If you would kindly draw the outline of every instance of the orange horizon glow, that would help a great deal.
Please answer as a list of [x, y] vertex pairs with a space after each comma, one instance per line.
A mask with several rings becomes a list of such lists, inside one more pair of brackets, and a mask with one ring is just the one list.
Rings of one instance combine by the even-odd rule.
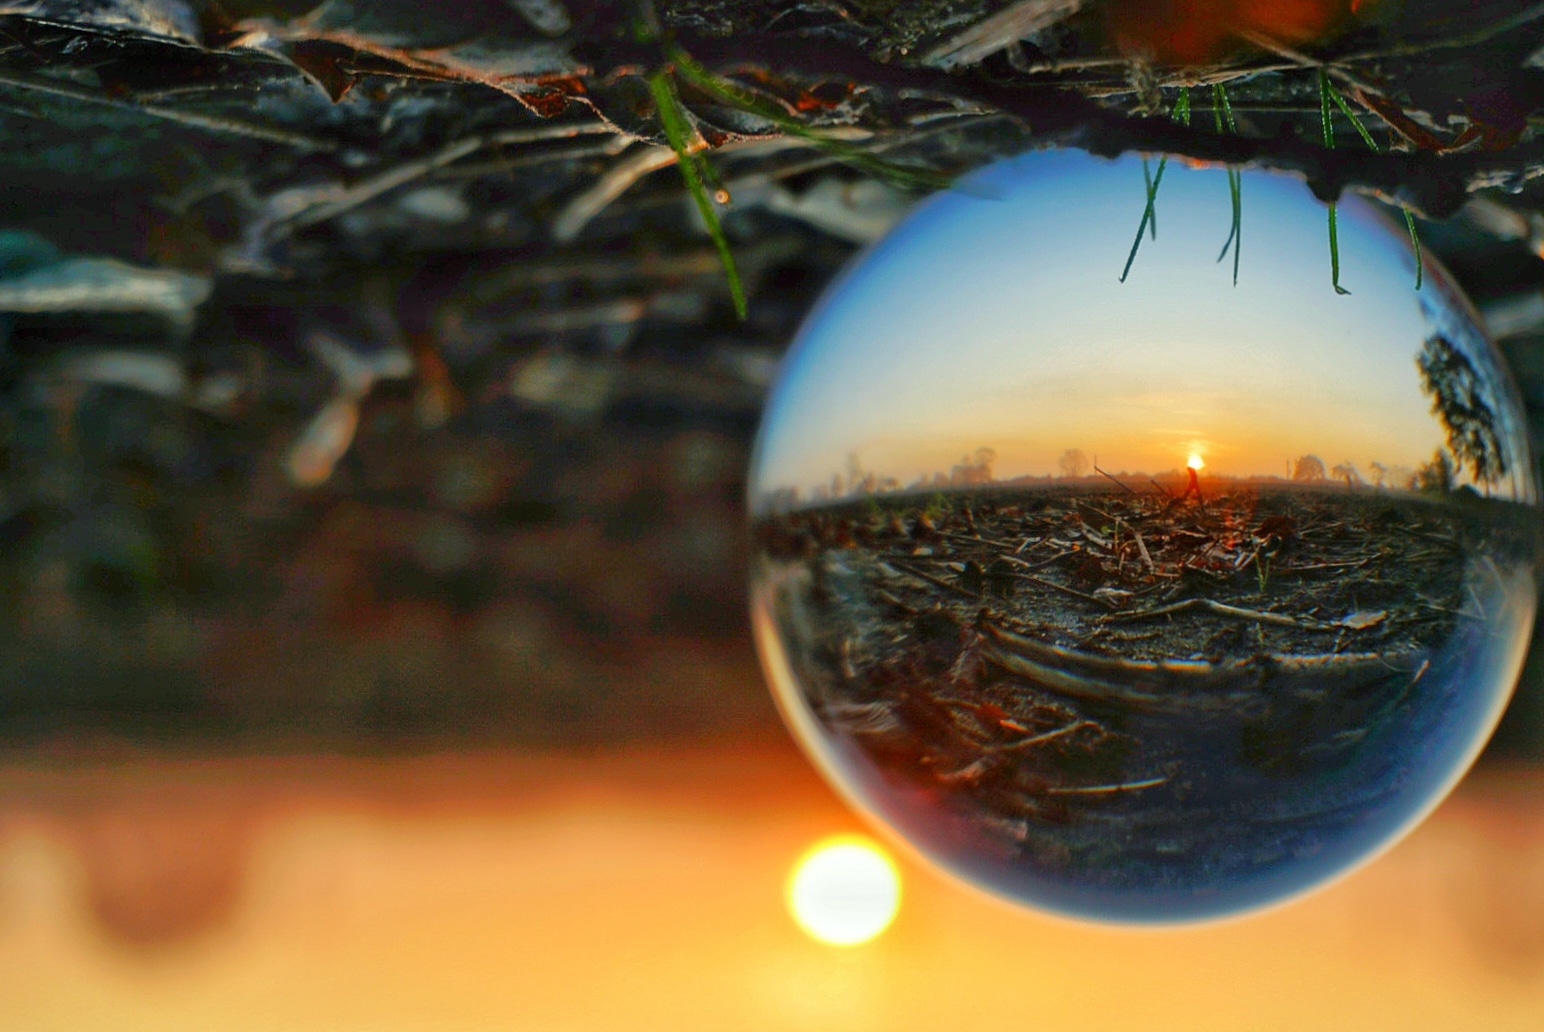
[[[914, 863], [903, 862], [907, 914], [871, 946], [838, 953], [809, 940], [786, 919], [779, 890], [790, 859], [821, 835], [858, 824], [791, 746], [732, 741], [712, 748], [404, 758], [274, 757], [66, 763], [16, 755], [0, 766], [0, 980], [6, 1028], [24, 1032], [243, 1032], [347, 1030], [445, 1032], [500, 1028], [598, 1032], [629, 1028], [697, 1032], [902, 1032], [955, 1027], [1133, 1032], [1235, 1032], [1240, 1028], [1354, 1028], [1362, 1032], [1537, 1032], [1543, 1007], [1537, 865], [1544, 856], [1544, 770], [1482, 769], [1423, 827], [1381, 860], [1309, 899], [1247, 919], [1185, 929], [1133, 932], [1052, 919], [987, 898]], [[203, 828], [210, 814], [256, 814], [237, 909], [197, 938], [147, 954], [106, 938], [84, 903], [83, 867], [67, 846], [67, 822], [101, 812], [116, 830], [170, 806], [169, 820]], [[166, 882], [139, 878], [120, 884], [166, 895]], [[135, 859], [145, 840], [129, 836], [119, 848]]]
[[[1139, 477], [1184, 477], [1187, 468], [1221, 479], [1290, 479], [1294, 462], [1306, 455], [1318, 456], [1327, 466], [1347, 462], [1365, 476], [1378, 467], [1394, 472], [1393, 477], [1408, 476], [1444, 443], [1439, 433], [1431, 432], [1424, 440], [1412, 433], [1404, 446], [1348, 448], [1346, 441], [1303, 433], [1289, 438], [1264, 429], [1244, 428], [1226, 437], [1208, 432], [1204, 426], [1189, 426], [1167, 433], [1131, 434], [1119, 439], [1102, 435], [1089, 438], [1073, 434], [1061, 438], [1109, 474]], [[959, 431], [925, 441], [895, 439], [852, 450], [846, 463], [797, 482], [778, 485], [798, 489], [802, 497], [811, 497], [814, 489], [838, 479], [845, 487], [855, 469], [878, 484], [889, 482], [894, 490], [915, 487], [941, 473], [947, 477], [956, 464], [982, 450], [993, 452], [992, 480], [997, 483], [1062, 476], [1058, 461], [1065, 448], [1047, 444], [1048, 433], [1029, 440], [993, 438]]]

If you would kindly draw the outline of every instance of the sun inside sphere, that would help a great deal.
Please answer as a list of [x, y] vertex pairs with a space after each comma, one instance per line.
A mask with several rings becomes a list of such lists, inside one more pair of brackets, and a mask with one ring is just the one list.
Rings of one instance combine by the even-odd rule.
[[886, 852], [868, 839], [856, 836], [840, 836], [820, 842], [800, 858], [789, 876], [785, 900], [796, 923], [812, 938], [827, 945], [854, 946], [877, 939], [893, 922], [900, 907], [901, 891], [899, 870]]
[[[767, 405], [751, 468], [753, 627], [775, 699], [799, 741], [840, 792], [945, 869], [1000, 896], [1053, 912], [1113, 923], [1173, 923], [1225, 917], [1274, 905], [1332, 881], [1383, 851], [1437, 806], [1480, 752], [1514, 687], [1533, 620], [1537, 492], [1523, 409], [1505, 368], [1462, 292], [1429, 256], [1419, 291], [1408, 234], [1381, 210], [1349, 194], [1337, 205], [1342, 296], [1331, 287], [1325, 207], [1294, 179], [1244, 172], [1242, 236], [1230, 236], [1230, 192], [1224, 171], [1171, 165], [1156, 204], [1157, 228], [1119, 283], [1146, 200], [1141, 163], [1046, 151], [997, 164], [927, 201], [839, 276], [805, 323]], [[1217, 247], [1244, 246], [1237, 287]]]

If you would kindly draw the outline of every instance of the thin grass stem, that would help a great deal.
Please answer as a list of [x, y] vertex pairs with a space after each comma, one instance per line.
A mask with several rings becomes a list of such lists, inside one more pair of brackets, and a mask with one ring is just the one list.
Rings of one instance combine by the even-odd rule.
[[1231, 134], [1237, 135], [1238, 131], [1230, 100], [1226, 88], [1221, 83], [1214, 84], [1214, 98], [1221, 109], [1221, 113], [1226, 124], [1227, 131]]
[[[1319, 72], [1321, 126], [1323, 141], [1326, 149], [1333, 150], [1335, 145], [1332, 121], [1332, 97], [1336, 94], [1326, 71], [1321, 68]], [[1331, 202], [1328, 209], [1328, 229], [1331, 259], [1332, 285], [1339, 296], [1351, 293], [1340, 285], [1340, 259], [1338, 245], [1338, 228], [1337, 205]]]
[[1332, 270], [1332, 285], [1338, 295], [1348, 295], [1352, 292], [1342, 287], [1339, 282], [1340, 270], [1340, 260], [1338, 248], [1338, 229], [1337, 204], [1331, 203], [1328, 210], [1328, 231], [1330, 247]]
[[1408, 209], [1402, 209], [1406, 225], [1409, 232], [1414, 254], [1416, 267], [1416, 278], [1415, 289], [1420, 290], [1423, 285], [1423, 252], [1414, 217]]
[[748, 308], [741, 278], [708, 185], [713, 180], [711, 170], [695, 145], [697, 136], [682, 105], [669, 72], [662, 71], [651, 76], [648, 81], [659, 115], [661, 126], [671, 147], [675, 151], [684, 182], [694, 200], [717, 250], [726, 275], [736, 313], [741, 320], [746, 319]]
[[786, 112], [775, 103], [711, 72], [680, 47], [672, 46], [668, 57], [680, 77], [696, 89], [717, 101], [766, 120], [783, 132], [807, 140], [837, 160], [861, 171], [911, 190], [936, 190], [949, 188], [953, 183], [952, 177], [909, 168], [880, 159], [853, 144], [831, 138]]
[[1231, 233], [1233, 244], [1233, 258], [1232, 283], [1236, 288], [1238, 280], [1241, 249], [1242, 193], [1242, 175], [1239, 169], [1230, 169], [1229, 174], [1233, 216], [1233, 223]]
[[1148, 182], [1146, 193], [1146, 203], [1136, 236], [1119, 279], [1122, 284], [1126, 281], [1139, 249], [1144, 235], [1149, 229], [1155, 218], [1155, 200], [1167, 163], [1167, 158], [1160, 159], [1156, 172]]
[[[1147, 162], [1144, 158], [1144, 176], [1146, 192], [1146, 200], [1143, 215], [1134, 241], [1119, 279], [1122, 284], [1126, 281], [1145, 234], [1149, 233], [1156, 240], [1156, 198], [1168, 160], [1166, 156], [1159, 160], [1156, 172], [1149, 178]], [[1174, 119], [1184, 125], [1189, 126], [1191, 121], [1191, 105], [1188, 87], [1183, 87], [1177, 99], [1173, 113]]]
[[[1155, 187], [1153, 181], [1149, 159], [1144, 157], [1142, 161], [1145, 193], [1151, 199], [1155, 194]], [[1156, 212], [1154, 208], [1148, 221], [1149, 239], [1156, 242]], [[1148, 205], [1151, 206], [1151, 200]]]
[[[1368, 130], [1351, 108], [1337, 88], [1330, 82], [1328, 86], [1329, 96], [1350, 122], [1368, 148], [1375, 153], [1381, 153], [1382, 149], [1376, 142]], [[1328, 81], [1327, 75], [1323, 80]]]
[[[1322, 70], [1320, 74], [1321, 92], [1321, 109], [1323, 105], [1322, 95], [1326, 94], [1347, 118], [1367, 147], [1375, 153], [1384, 152], [1359, 117]], [[1401, 209], [1410, 236], [1416, 264], [1416, 276], [1415, 289], [1420, 291], [1424, 282], [1424, 266], [1423, 253], [1414, 217], [1408, 209]], [[1334, 146], [1331, 139], [1326, 146]]]
[[[1229, 234], [1217, 258], [1217, 262], [1221, 262], [1231, 248], [1233, 252], [1233, 286], [1237, 286], [1241, 245], [1242, 186], [1241, 171], [1230, 166], [1227, 170], [1232, 211], [1232, 220]], [[1236, 134], [1237, 128], [1227, 93], [1223, 85], [1213, 84], [1213, 112], [1216, 131], [1220, 135], [1225, 132]]]

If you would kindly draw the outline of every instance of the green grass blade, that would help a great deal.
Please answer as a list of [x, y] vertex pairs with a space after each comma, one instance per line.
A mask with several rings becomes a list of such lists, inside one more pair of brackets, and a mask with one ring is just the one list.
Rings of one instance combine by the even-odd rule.
[[1240, 219], [1239, 205], [1240, 201], [1236, 178], [1237, 172], [1231, 168], [1227, 170], [1229, 183], [1230, 198], [1233, 206], [1233, 215], [1229, 233], [1216, 259], [1217, 264], [1222, 262], [1232, 247], [1237, 236]]
[[1214, 84], [1214, 99], [1219, 106], [1229, 134], [1237, 135], [1238, 131], [1237, 126], [1226, 89], [1222, 84]]
[[1152, 177], [1149, 159], [1144, 157], [1142, 162], [1145, 191], [1149, 199], [1149, 207], [1150, 215], [1148, 222], [1150, 240], [1156, 241], [1156, 212], [1152, 205], [1152, 198], [1156, 195]]
[[[1238, 169], [1229, 169], [1229, 180], [1233, 220], [1229, 238], [1233, 246], [1233, 258], [1232, 281], [1235, 288], [1238, 281], [1241, 247], [1242, 185], [1242, 175]], [[1223, 247], [1225, 254], [1227, 245]]]
[[1155, 201], [1167, 163], [1167, 157], [1159, 161], [1157, 170], [1149, 182], [1146, 192], [1146, 201], [1143, 215], [1134, 241], [1122, 272], [1118, 282], [1125, 283], [1137, 254], [1144, 235], [1155, 218]]
[[1376, 153], [1381, 153], [1381, 149], [1360, 119], [1350, 107], [1341, 94], [1330, 82], [1327, 75], [1322, 75], [1321, 83], [1327, 87], [1330, 98], [1351, 123], [1369, 149]]
[[682, 176], [715, 245], [725, 272], [736, 312], [740, 319], [746, 319], [748, 308], [740, 275], [708, 186], [712, 175], [704, 158], [693, 150], [693, 132], [669, 72], [659, 72], [649, 78], [650, 91], [657, 107], [662, 128], [677, 157]]
[[[1329, 79], [1329, 75], [1319, 71], [1319, 94], [1328, 94], [1336, 106], [1356, 130], [1366, 148], [1376, 154], [1383, 153], [1383, 148], [1379, 146], [1360, 119]], [[1410, 246], [1416, 250], [1416, 289], [1419, 290], [1425, 282], [1425, 259], [1420, 252], [1420, 233], [1416, 233], [1416, 217], [1407, 209], [1403, 214], [1405, 218], [1405, 229], [1410, 230]]]
[[[1319, 78], [1319, 100], [1325, 125], [1329, 125], [1329, 108], [1326, 99], [1331, 100], [1356, 130], [1366, 148], [1376, 154], [1383, 154], [1383, 149], [1377, 143], [1362, 121], [1329, 79], [1329, 74], [1320, 69]], [[1410, 246], [1416, 250], [1416, 290], [1425, 283], [1425, 260], [1420, 253], [1420, 233], [1416, 233], [1416, 219], [1407, 208], [1403, 214], [1405, 218], [1405, 229], [1410, 230]], [[1325, 134], [1325, 147], [1334, 147], [1334, 140], [1326, 127]]]
[[1340, 270], [1340, 261], [1338, 249], [1338, 230], [1337, 205], [1330, 203], [1328, 213], [1328, 225], [1332, 270], [1332, 285], [1338, 295], [1350, 295], [1350, 291], [1342, 287], [1339, 282]]
[[1415, 289], [1420, 290], [1423, 285], [1423, 251], [1414, 218], [1409, 209], [1404, 209], [1403, 214], [1411, 240], [1416, 264], [1416, 278]]
[[[1326, 72], [1321, 68], [1319, 73], [1321, 124], [1324, 146], [1329, 150], [1334, 150], [1334, 139], [1332, 121], [1332, 97], [1334, 91]], [[1338, 296], [1351, 293], [1340, 285], [1340, 261], [1338, 247], [1338, 229], [1337, 206], [1331, 203], [1328, 212], [1328, 227], [1332, 272], [1332, 284]]]
[[[1128, 277], [1145, 233], [1150, 233], [1152, 238], [1156, 240], [1156, 198], [1167, 163], [1167, 156], [1159, 160], [1156, 173], [1150, 176], [1147, 160], [1143, 161], [1146, 199], [1143, 215], [1133, 244], [1118, 282], [1124, 283]], [[1191, 121], [1191, 107], [1188, 87], [1184, 87], [1177, 98], [1172, 117], [1188, 127]]]
[[[1232, 219], [1229, 234], [1216, 260], [1220, 263], [1232, 248], [1234, 257], [1233, 268], [1233, 286], [1237, 286], [1241, 243], [1242, 180], [1240, 170], [1231, 167], [1227, 170], [1232, 211]], [[1220, 135], [1226, 132], [1236, 134], [1237, 127], [1226, 90], [1221, 84], [1213, 84], [1213, 112], [1216, 131]]]
[[668, 57], [680, 76], [697, 90], [721, 103], [764, 119], [786, 134], [804, 139], [839, 161], [866, 173], [911, 190], [933, 190], [946, 189], [953, 185], [953, 177], [909, 168], [883, 160], [848, 142], [834, 139], [807, 125], [775, 104], [709, 71], [680, 47], [671, 47]]
[[1331, 95], [1333, 91], [1330, 81], [1326, 72], [1322, 68], [1319, 72], [1321, 127], [1323, 143], [1326, 149], [1333, 150], [1335, 146], [1331, 116]]

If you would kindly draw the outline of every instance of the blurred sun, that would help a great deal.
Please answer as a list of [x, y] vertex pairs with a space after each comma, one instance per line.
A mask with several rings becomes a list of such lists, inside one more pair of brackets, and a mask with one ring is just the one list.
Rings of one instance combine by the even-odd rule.
[[885, 931], [893, 921], [900, 906], [900, 876], [896, 864], [877, 844], [862, 836], [844, 835], [822, 840], [808, 850], [795, 865], [788, 880], [785, 895], [790, 912], [800, 928], [819, 942], [839, 946], [855, 946], [872, 940]]
[[1198, 471], [1204, 468], [1204, 461], [1200, 455], [1194, 453], [1189, 456], [1187, 464], [1188, 468]]

